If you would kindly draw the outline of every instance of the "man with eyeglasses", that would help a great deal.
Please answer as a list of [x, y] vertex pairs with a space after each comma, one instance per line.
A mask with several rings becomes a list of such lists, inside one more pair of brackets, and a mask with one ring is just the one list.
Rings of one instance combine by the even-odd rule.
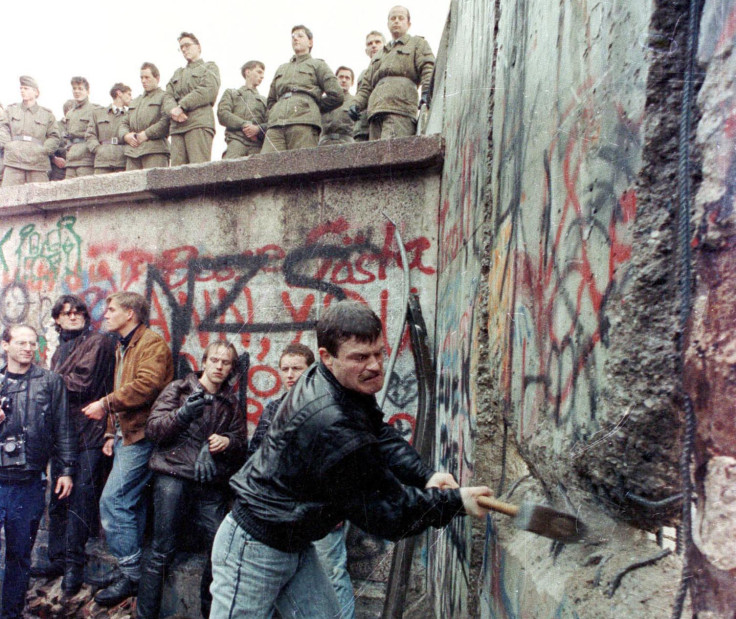
[[3, 578], [0, 616], [4, 619], [19, 619], [22, 615], [29, 579], [31, 552], [43, 510], [46, 484], [45, 472], [49, 459], [53, 455], [53, 467], [60, 472], [53, 489], [58, 499], [66, 499], [72, 491], [77, 449], [69, 418], [66, 388], [61, 377], [34, 364], [38, 343], [38, 334], [30, 325], [14, 325], [6, 328], [2, 335], [2, 348], [8, 361], [0, 370], [0, 522], [5, 534], [5, 569]]
[[[116, 340], [112, 336], [93, 331], [87, 306], [82, 299], [73, 295], [63, 295], [56, 300], [51, 312], [59, 337], [59, 345], [52, 357], [51, 369], [62, 377], [67, 388], [70, 416], [73, 432], [77, 439], [79, 455], [74, 488], [70, 496], [63, 499], [52, 495], [49, 506], [49, 539], [48, 548], [49, 564], [32, 568], [31, 573], [34, 577], [56, 578], [63, 575], [61, 586], [64, 594], [73, 595], [79, 591], [83, 583], [86, 543], [98, 520], [98, 503], [101, 490], [101, 477], [103, 462], [102, 448], [104, 444], [107, 418], [95, 419], [86, 417], [82, 412], [83, 407], [105, 395], [113, 389]], [[61, 473], [52, 462], [52, 481], [56, 480]]]
[[215, 63], [204, 61], [201, 57], [201, 46], [196, 36], [189, 32], [182, 32], [178, 39], [181, 52], [188, 64], [184, 67], [177, 69], [167, 85], [163, 102], [164, 111], [171, 119], [170, 131], [171, 141], [171, 166], [210, 161], [212, 145], [215, 131], [214, 107], [220, 86], [219, 70]]

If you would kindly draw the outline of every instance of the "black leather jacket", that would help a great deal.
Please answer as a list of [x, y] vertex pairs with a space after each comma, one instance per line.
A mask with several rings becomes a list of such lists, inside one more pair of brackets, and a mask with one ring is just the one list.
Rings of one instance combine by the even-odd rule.
[[348, 519], [367, 532], [393, 540], [416, 534], [430, 526], [443, 527], [458, 513], [464, 513], [459, 490], [423, 489], [433, 471], [422, 463], [418, 454], [384, 419], [375, 399], [344, 388], [321, 362], [306, 370], [279, 408], [259, 449], [231, 479], [230, 485], [236, 496], [232, 514], [241, 527], [262, 543], [286, 552], [298, 552], [327, 534], [341, 521]]
[[[0, 478], [7, 480], [27, 480], [33, 478], [35, 474], [45, 471], [49, 458], [53, 457], [59, 466], [61, 476], [70, 476], [74, 474], [77, 457], [77, 442], [73, 432], [68, 410], [67, 394], [63, 379], [57, 374], [34, 365], [14, 384], [3, 385], [1, 392], [12, 400], [11, 414], [0, 426], [0, 440], [5, 441], [8, 435], [16, 435], [20, 426], [25, 428], [26, 465], [22, 466], [0, 467]], [[5, 382], [6, 367], [0, 368], [0, 382]]]

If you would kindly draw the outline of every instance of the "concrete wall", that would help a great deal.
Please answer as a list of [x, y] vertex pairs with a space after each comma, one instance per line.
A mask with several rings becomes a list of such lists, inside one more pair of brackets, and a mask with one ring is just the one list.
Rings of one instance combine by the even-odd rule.
[[[105, 296], [120, 289], [143, 293], [151, 300], [151, 326], [163, 336], [183, 365], [198, 369], [203, 348], [211, 341], [226, 337], [251, 358], [248, 376], [248, 419], [251, 431], [266, 401], [280, 392], [281, 384], [275, 369], [281, 349], [294, 340], [314, 346], [313, 323], [332, 299], [349, 297], [366, 301], [381, 315], [389, 341], [394, 342], [401, 312], [402, 267], [391, 223], [381, 215], [382, 210], [401, 227], [414, 287], [419, 293], [429, 322], [433, 321], [437, 244], [436, 217], [439, 183], [435, 170], [442, 152], [438, 139], [426, 139], [431, 144], [413, 148], [410, 140], [393, 166], [381, 149], [368, 144], [357, 156], [365, 163], [388, 164], [382, 177], [355, 175], [348, 179], [345, 164], [335, 165], [335, 153], [310, 155], [308, 164], [286, 156], [230, 165], [225, 162], [175, 170], [159, 170], [2, 190], [0, 237], [0, 319], [2, 323], [29, 322], [43, 333], [41, 355], [46, 360], [56, 343], [49, 311], [57, 295], [68, 292], [81, 295], [90, 305], [95, 323], [101, 321]], [[396, 373], [388, 389], [388, 416], [410, 436], [416, 407], [416, 387], [408, 338], [403, 338]]]
[[[437, 363], [447, 376], [438, 379], [439, 422], [436, 461], [473, 483], [488, 483], [514, 503], [528, 498], [580, 515], [591, 532], [583, 545], [560, 547], [512, 527], [503, 517], [490, 518], [480, 542], [469, 548], [467, 524], [443, 535], [431, 552], [453, 569], [435, 571], [436, 615], [504, 617], [586, 616], [670, 616], [683, 561], [655, 544], [651, 532], [678, 521], [682, 423], [679, 355], [676, 240], [678, 124], [686, 46], [687, 3], [601, 3], [477, 0], [453, 3], [446, 38], [429, 126], [446, 134], [447, 149], [442, 191], [437, 317]], [[455, 445], [470, 458], [446, 458]], [[454, 395], [448, 406], [442, 404], [445, 393]], [[634, 576], [622, 577], [634, 565]], [[452, 448], [442, 452], [444, 439]]]
[[736, 416], [733, 411], [736, 400], [736, 382], [733, 374], [736, 314], [736, 218], [734, 214], [734, 197], [736, 193], [736, 135], [734, 121], [736, 117], [736, 99], [734, 46], [736, 42], [736, 4], [732, 0], [708, 1], [704, 5], [698, 59], [704, 78], [698, 101], [701, 117], [697, 127], [696, 143], [701, 153], [703, 178], [695, 199], [695, 224], [694, 263], [697, 279], [695, 299], [686, 355], [686, 382], [697, 417], [695, 472], [697, 507], [693, 527], [695, 545], [690, 550], [694, 579], [694, 609], [703, 617], [732, 617], [736, 603], [736, 495], [733, 490], [736, 473]]

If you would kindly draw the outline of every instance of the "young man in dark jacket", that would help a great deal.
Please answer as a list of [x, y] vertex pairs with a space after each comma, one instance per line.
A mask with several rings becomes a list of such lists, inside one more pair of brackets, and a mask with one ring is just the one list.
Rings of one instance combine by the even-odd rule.
[[312, 542], [326, 536], [340, 521], [349, 520], [368, 532], [394, 540], [416, 534], [430, 526], [443, 527], [457, 515], [484, 517], [487, 511], [478, 505], [476, 498], [492, 494], [487, 487], [459, 488], [450, 474], [435, 473], [422, 463], [418, 453], [386, 422], [374, 396], [383, 386], [383, 342], [381, 321], [369, 308], [352, 301], [332, 304], [316, 324], [320, 361], [307, 370], [289, 393], [278, 410], [259, 450], [230, 481], [236, 496], [232, 511], [219, 528], [213, 547], [212, 617], [271, 617], [276, 607], [282, 616], [339, 617], [340, 608], [332, 586], [320, 566]]
[[[186, 378], [170, 383], [158, 397], [146, 425], [146, 436], [156, 444], [149, 464], [154, 473], [154, 530], [150, 558], [144, 566], [138, 594], [137, 615], [138, 619], [158, 619], [165, 572], [174, 557], [177, 537], [182, 529], [186, 512], [192, 508], [196, 510], [208, 553], [217, 530], [227, 511], [228, 497], [227, 479], [246, 461], [246, 430], [230, 379], [236, 375], [237, 352], [232, 344], [216, 342], [206, 347], [202, 361], [203, 372], [189, 374]], [[203, 617], [208, 617], [211, 598], [209, 587], [212, 578], [209, 557], [201, 580], [201, 609]]]
[[[49, 506], [49, 540], [48, 547], [49, 565], [31, 569], [31, 575], [54, 578], [63, 575], [62, 590], [69, 595], [77, 594], [83, 583], [85, 547], [91, 531], [95, 529], [98, 518], [97, 506], [101, 489], [100, 481], [103, 458], [102, 448], [105, 442], [106, 416], [98, 420], [88, 418], [80, 411], [89, 403], [102, 397], [113, 389], [116, 341], [112, 336], [96, 332], [91, 328], [88, 309], [83, 300], [73, 295], [62, 295], [54, 304], [51, 313], [59, 333], [60, 343], [51, 360], [51, 369], [63, 378], [69, 397], [69, 410], [73, 431], [78, 443], [79, 456], [74, 488], [69, 498], [62, 500], [52, 494]], [[52, 461], [52, 480], [56, 480], [61, 473]]]
[[77, 444], [70, 426], [66, 389], [61, 377], [33, 364], [38, 344], [37, 332], [29, 325], [15, 325], [5, 328], [2, 337], [2, 347], [7, 357], [7, 363], [0, 371], [0, 523], [5, 533], [5, 568], [2, 590], [2, 606], [0, 613], [3, 619], [21, 618], [29, 579], [31, 552], [43, 510], [46, 481], [44, 474], [49, 458], [53, 454], [59, 475], [53, 491], [62, 500], [68, 497], [73, 487], [72, 479], [77, 459]]

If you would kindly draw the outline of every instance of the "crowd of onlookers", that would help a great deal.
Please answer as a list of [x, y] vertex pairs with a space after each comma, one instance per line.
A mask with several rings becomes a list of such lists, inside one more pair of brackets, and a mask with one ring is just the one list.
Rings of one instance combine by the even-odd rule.
[[32, 76], [20, 76], [21, 102], [0, 109], [0, 174], [4, 186], [210, 161], [216, 120], [225, 128], [226, 149], [223, 159], [237, 159], [255, 154], [415, 135], [418, 110], [428, 103], [435, 58], [426, 39], [408, 34], [411, 23], [409, 9], [395, 5], [388, 15], [389, 42], [376, 30], [366, 36], [366, 52], [371, 62], [358, 78], [355, 96], [349, 93], [356, 81], [353, 69], [341, 65], [334, 73], [323, 60], [311, 57], [313, 34], [304, 24], [291, 28], [293, 58], [278, 67], [266, 98], [257, 91], [264, 77], [265, 65], [256, 59], [246, 62], [240, 70], [245, 84], [236, 89], [226, 89], [217, 103], [221, 84], [218, 65], [202, 58], [202, 46], [192, 32], [182, 32], [177, 41], [187, 65], [177, 69], [164, 88], [159, 87], [160, 73], [155, 64], [146, 61], [139, 68], [143, 94], [133, 99], [130, 86], [115, 82], [110, 91], [111, 102], [104, 107], [89, 100], [90, 83], [81, 75], [71, 78], [72, 98], [64, 104], [64, 117], [57, 121], [50, 109], [39, 105], [40, 86]]

